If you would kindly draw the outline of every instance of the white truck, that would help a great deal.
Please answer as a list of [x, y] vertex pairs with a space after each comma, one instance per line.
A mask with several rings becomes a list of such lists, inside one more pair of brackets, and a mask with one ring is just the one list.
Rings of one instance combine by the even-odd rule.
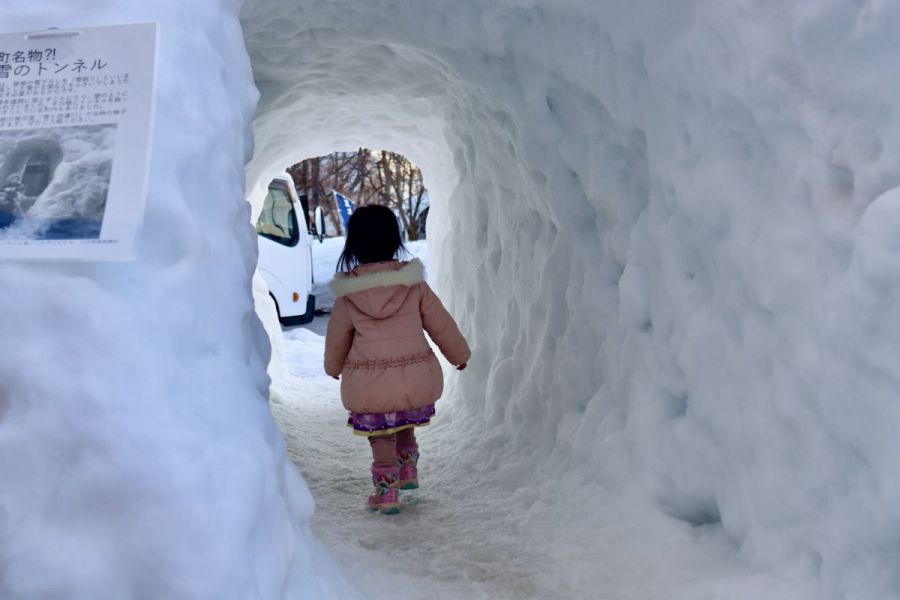
[[258, 269], [268, 287], [270, 295], [274, 301], [279, 320], [283, 327], [291, 327], [309, 323], [315, 315], [315, 297], [312, 293], [312, 266], [311, 239], [307, 211], [300, 201], [291, 177], [286, 173], [275, 176], [269, 184], [263, 206], [256, 223], [259, 250]]

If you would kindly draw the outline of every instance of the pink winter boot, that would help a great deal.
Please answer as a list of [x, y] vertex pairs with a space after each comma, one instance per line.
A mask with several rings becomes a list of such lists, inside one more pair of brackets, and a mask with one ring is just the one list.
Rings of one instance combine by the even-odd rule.
[[419, 454], [416, 448], [408, 448], [410, 449], [399, 448], [397, 459], [399, 466], [399, 488], [405, 490], [417, 489], [419, 485], [417, 474], [417, 463]]
[[371, 510], [375, 510], [385, 514], [399, 514], [398, 467], [379, 467], [373, 466], [371, 470], [373, 482], [375, 486], [375, 491], [368, 497], [368, 505]]

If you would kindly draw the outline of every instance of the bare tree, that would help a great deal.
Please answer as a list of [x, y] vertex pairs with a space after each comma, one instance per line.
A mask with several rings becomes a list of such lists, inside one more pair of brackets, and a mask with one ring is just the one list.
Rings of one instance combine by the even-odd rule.
[[402, 155], [394, 152], [360, 148], [353, 152], [337, 152], [326, 156], [310, 158], [289, 168], [299, 192], [308, 194], [310, 211], [320, 205], [337, 232], [341, 230], [339, 213], [331, 195], [332, 189], [353, 199], [358, 205], [377, 204], [390, 207], [398, 216], [409, 240], [419, 239], [419, 220], [428, 203], [428, 194], [423, 181], [421, 170]]

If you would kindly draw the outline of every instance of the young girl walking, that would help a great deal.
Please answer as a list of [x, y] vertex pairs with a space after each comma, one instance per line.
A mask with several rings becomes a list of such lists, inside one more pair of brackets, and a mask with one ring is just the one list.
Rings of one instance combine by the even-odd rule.
[[370, 205], [358, 208], [349, 221], [345, 246], [338, 263], [338, 273], [331, 285], [335, 301], [327, 331], [325, 350], [325, 371], [336, 379], [341, 378], [342, 403], [350, 412], [348, 424], [356, 434], [368, 437], [373, 456], [371, 472], [375, 489], [368, 499], [368, 506], [387, 515], [399, 512], [399, 490], [418, 488], [417, 463], [419, 455], [414, 429], [428, 424], [435, 413], [434, 405], [444, 389], [441, 367], [422, 331], [426, 331], [450, 363], [462, 372], [472, 354], [457, 325], [424, 279], [424, 266], [417, 258], [404, 263], [396, 258], [404, 250], [396, 217], [387, 207]]

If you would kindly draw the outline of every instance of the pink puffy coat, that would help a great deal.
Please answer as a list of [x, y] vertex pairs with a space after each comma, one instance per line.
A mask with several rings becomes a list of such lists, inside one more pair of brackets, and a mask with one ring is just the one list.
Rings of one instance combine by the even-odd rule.
[[427, 332], [450, 363], [457, 365], [467, 362], [472, 354], [457, 325], [424, 279], [424, 266], [417, 258], [409, 262], [390, 261], [363, 265], [346, 274], [339, 274], [330, 285], [336, 299], [327, 331], [325, 353], [325, 371], [332, 376], [342, 375], [341, 392], [344, 405], [349, 411], [365, 413], [383, 413], [418, 408], [434, 403], [442, 394], [443, 380], [441, 368], [422, 330]]

